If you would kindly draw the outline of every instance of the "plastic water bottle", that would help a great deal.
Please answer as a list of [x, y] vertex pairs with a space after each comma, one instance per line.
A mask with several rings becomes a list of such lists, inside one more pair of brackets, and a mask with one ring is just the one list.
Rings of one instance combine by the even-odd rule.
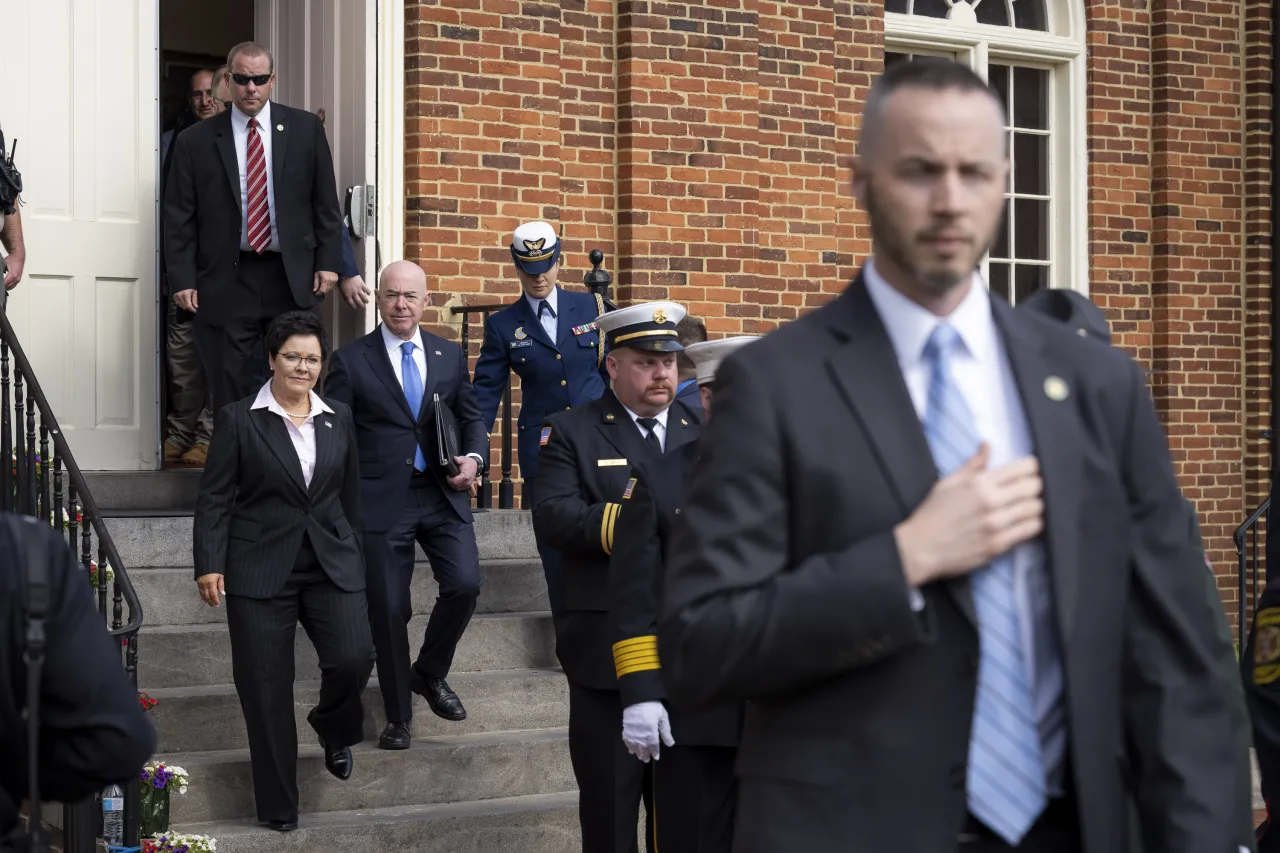
[[109, 846], [123, 846], [124, 795], [120, 786], [113, 784], [104, 791], [102, 797], [103, 823], [103, 841]]

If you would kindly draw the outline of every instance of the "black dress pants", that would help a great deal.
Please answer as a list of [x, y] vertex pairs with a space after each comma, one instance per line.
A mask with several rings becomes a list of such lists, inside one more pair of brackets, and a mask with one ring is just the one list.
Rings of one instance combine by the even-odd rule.
[[349, 746], [363, 740], [362, 695], [373, 668], [373, 649], [364, 592], [343, 592], [329, 579], [305, 537], [294, 570], [278, 594], [269, 600], [227, 595], [226, 601], [234, 680], [247, 727], [258, 820], [296, 821], [298, 811], [297, 762], [298, 742], [294, 711], [295, 627], [300, 621], [317, 651], [321, 676], [319, 700], [307, 720], [322, 741], [331, 746]]
[[241, 251], [239, 256], [235, 286], [229, 298], [234, 306], [234, 314], [220, 325], [212, 325], [204, 318], [208, 315], [197, 310], [195, 317], [197, 349], [204, 364], [214, 415], [226, 405], [256, 393], [270, 376], [264, 342], [265, 331], [276, 317], [293, 310], [309, 310], [319, 316], [320, 308], [318, 304], [307, 309], [299, 309], [289, 285], [282, 257], [278, 252], [267, 251], [260, 255], [251, 251]]
[[445, 678], [450, 670], [457, 646], [475, 610], [481, 583], [478, 552], [473, 523], [461, 519], [431, 474], [415, 475], [399, 518], [383, 533], [365, 532], [364, 543], [367, 570], [370, 620], [377, 653], [377, 670], [388, 722], [408, 723], [412, 717], [412, 693], [409, 685], [410, 661], [408, 626], [413, 614], [411, 587], [415, 558], [414, 542], [421, 545], [440, 589], [413, 666], [422, 677]]
[[735, 747], [682, 745], [678, 741], [674, 747], [662, 747], [659, 760], [652, 764], [653, 805], [650, 811], [650, 831], [655, 837], [656, 849], [662, 853], [730, 853], [732, 848], [736, 785], [734, 769], [737, 752]]
[[[620, 694], [616, 691], [590, 689], [570, 682], [569, 748], [571, 760], [579, 791], [579, 815], [583, 853], [638, 853], [637, 832], [640, 805], [643, 800], [649, 818], [646, 822], [646, 850], [654, 853], [652, 783], [653, 762], [643, 763], [629, 753], [622, 741], [622, 708]], [[664, 749], [662, 762], [668, 753]]]

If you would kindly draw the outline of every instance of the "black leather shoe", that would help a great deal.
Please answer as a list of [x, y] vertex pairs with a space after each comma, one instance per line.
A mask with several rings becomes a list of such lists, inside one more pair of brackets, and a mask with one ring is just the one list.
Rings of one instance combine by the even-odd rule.
[[335, 747], [330, 747], [321, 740], [321, 744], [324, 750], [324, 761], [326, 769], [334, 776], [341, 780], [349, 779], [353, 770], [353, 757], [349, 746]]
[[295, 820], [285, 821], [270, 820], [266, 822], [267, 827], [275, 831], [282, 832], [290, 832], [295, 830], [299, 827], [296, 818]]
[[411, 668], [410, 679], [411, 689], [427, 701], [432, 711], [439, 717], [452, 721], [466, 720], [467, 714], [459, 698], [442, 678], [424, 677]]
[[408, 724], [403, 723], [388, 723], [379, 738], [379, 748], [387, 750], [404, 750], [410, 748], [411, 740]]

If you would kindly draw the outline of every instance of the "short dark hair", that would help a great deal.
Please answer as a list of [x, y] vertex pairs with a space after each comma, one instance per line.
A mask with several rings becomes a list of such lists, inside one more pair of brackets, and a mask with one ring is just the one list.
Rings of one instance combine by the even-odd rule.
[[263, 342], [270, 356], [276, 356], [287, 339], [294, 336], [315, 336], [320, 345], [322, 359], [327, 359], [329, 352], [329, 345], [325, 328], [321, 319], [314, 312], [295, 310], [280, 315], [269, 325]]
[[[708, 334], [704, 323], [699, 319], [691, 315], [687, 315], [676, 325], [677, 340], [683, 348], [695, 343], [703, 342], [708, 339]], [[696, 366], [688, 355], [682, 351], [677, 354], [677, 363], [678, 375], [684, 378], [690, 375], [696, 374]]]
[[894, 92], [904, 88], [916, 88], [936, 91], [981, 92], [987, 94], [1004, 112], [1004, 105], [999, 95], [974, 70], [959, 62], [938, 57], [916, 56], [907, 61], [894, 62], [874, 81], [863, 107], [858, 149], [860, 155], [873, 142], [883, 122], [884, 104]]

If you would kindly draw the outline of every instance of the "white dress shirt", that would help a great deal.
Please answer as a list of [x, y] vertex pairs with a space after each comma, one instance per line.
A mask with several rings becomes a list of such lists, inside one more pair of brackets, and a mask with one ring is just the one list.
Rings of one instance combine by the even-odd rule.
[[[665, 453], [665, 442], [667, 431], [667, 420], [669, 408], [654, 416], [658, 421], [653, 430], [657, 435], [658, 440]], [[644, 427], [638, 423], [639, 416], [624, 405], [623, 407], [643, 437], [647, 440], [649, 431]]]
[[[916, 413], [923, 420], [926, 412], [930, 369], [923, 356], [925, 344], [936, 327], [946, 321], [958, 334], [964, 346], [951, 356], [951, 373], [973, 416], [975, 430], [989, 446], [989, 469], [1035, 454], [1029, 427], [1005, 348], [994, 321], [989, 292], [976, 272], [967, 295], [948, 318], [940, 318], [894, 289], [877, 272], [872, 259], [862, 269], [868, 292], [892, 343]], [[1042, 540], [1038, 539], [1017, 546], [1012, 552], [1014, 582], [1025, 661], [1032, 678], [1037, 718], [1042, 732], [1051, 727], [1064, 700], [1061, 660], [1054, 631], [1053, 598]], [[1042, 743], [1051, 793], [1061, 793], [1066, 727], [1050, 742]], [[913, 609], [922, 610], [925, 602], [916, 590], [911, 590]]]
[[[237, 159], [240, 185], [242, 226], [240, 247], [242, 251], [252, 251], [248, 239], [248, 196], [247, 175], [248, 125], [250, 118], [233, 104], [231, 110], [231, 124]], [[271, 101], [266, 101], [256, 118], [259, 124], [258, 133], [262, 142], [266, 168], [268, 209], [271, 235], [268, 250], [279, 252], [280, 246], [274, 190], [274, 178], [272, 164], [272, 139], [274, 131], [271, 122]]]
[[[534, 315], [539, 321], [553, 345], [557, 342], [557, 334], [558, 328], [557, 323], [559, 311], [558, 304], [558, 287], [554, 287], [544, 301], [532, 297], [525, 293], [524, 297], [532, 308]], [[549, 314], [543, 314], [541, 318], [538, 317], [541, 302], [546, 302], [556, 314], [555, 318]]]
[[[420, 328], [415, 328], [413, 337], [407, 341], [393, 334], [383, 322], [380, 326], [384, 343], [397, 381], [403, 391], [404, 386], [403, 371], [403, 354], [402, 345], [407, 342], [413, 344], [413, 358], [418, 370], [424, 393], [423, 407], [431, 405], [433, 401], [425, 400], [427, 373], [427, 360]], [[479, 469], [485, 468], [485, 461], [478, 453], [469, 453], [465, 455], [476, 460]], [[424, 448], [424, 456], [430, 456]]]
[[307, 418], [300, 426], [295, 423], [276, 400], [271, 390], [271, 384], [269, 380], [260, 390], [250, 409], [267, 409], [283, 418], [300, 463], [305, 484], [309, 487], [315, 470], [316, 456], [315, 417], [322, 413], [333, 414], [333, 410], [313, 391], [309, 392], [310, 410]]

